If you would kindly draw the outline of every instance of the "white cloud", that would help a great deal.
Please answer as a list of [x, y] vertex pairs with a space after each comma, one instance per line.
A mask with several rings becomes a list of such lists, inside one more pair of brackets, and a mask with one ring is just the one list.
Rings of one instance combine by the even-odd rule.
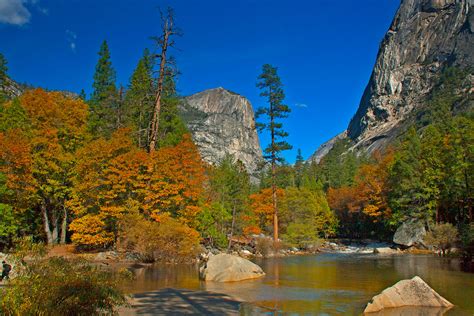
[[46, 8], [39, 5], [39, 0], [0, 0], [0, 23], [3, 23], [21, 26], [29, 22], [30, 22], [32, 15], [29, 8], [33, 7], [39, 12], [44, 15], [48, 15], [50, 10]]
[[66, 32], [66, 39], [69, 44], [70, 47], [73, 52], [77, 51], [76, 50], [76, 46], [77, 34], [73, 32], [72, 31], [67, 29]]
[[309, 106], [307, 104], [301, 103], [296, 103], [295, 106], [298, 107], [302, 108], [306, 108]]
[[29, 22], [31, 17], [31, 14], [25, 5], [27, 1], [21, 0], [0, 0], [0, 23], [3, 23], [17, 25], [23, 25]]

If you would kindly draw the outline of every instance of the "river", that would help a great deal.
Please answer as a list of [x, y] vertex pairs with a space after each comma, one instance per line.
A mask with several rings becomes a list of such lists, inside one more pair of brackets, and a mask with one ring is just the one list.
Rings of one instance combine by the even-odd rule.
[[242, 305], [243, 314], [248, 315], [271, 314], [298, 315], [360, 315], [369, 300], [384, 289], [402, 279], [406, 279], [418, 275], [440, 294], [457, 306], [446, 315], [474, 315], [474, 274], [460, 271], [458, 260], [427, 255], [405, 255], [387, 256], [367, 254], [349, 254], [328, 253], [324, 254], [254, 260], [266, 271], [266, 276], [259, 280], [230, 283], [207, 283], [199, 281], [197, 267], [193, 265], [155, 265], [134, 270], [136, 277], [126, 286], [126, 290], [132, 293], [138, 293], [167, 288], [213, 291], [226, 294], [236, 299], [250, 303]]

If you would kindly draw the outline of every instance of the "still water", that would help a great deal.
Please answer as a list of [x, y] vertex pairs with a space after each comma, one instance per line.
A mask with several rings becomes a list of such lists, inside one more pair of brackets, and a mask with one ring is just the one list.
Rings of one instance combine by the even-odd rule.
[[320, 254], [314, 255], [255, 260], [267, 274], [263, 279], [231, 283], [206, 283], [199, 281], [197, 267], [193, 265], [156, 265], [135, 270], [136, 277], [127, 287], [128, 292], [137, 293], [166, 288], [172, 288], [213, 291], [226, 294], [236, 299], [251, 303], [243, 305], [244, 314], [323, 315], [360, 315], [368, 301], [375, 295], [402, 279], [406, 279], [418, 275], [440, 294], [457, 306], [446, 315], [474, 315], [474, 274], [460, 271], [458, 260], [441, 258], [435, 256], [417, 255], [388, 256], [345, 254]]

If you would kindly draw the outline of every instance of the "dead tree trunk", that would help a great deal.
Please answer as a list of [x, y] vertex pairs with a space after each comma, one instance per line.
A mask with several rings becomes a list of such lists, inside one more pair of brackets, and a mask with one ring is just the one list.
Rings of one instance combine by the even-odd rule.
[[166, 16], [161, 15], [163, 32], [161, 37], [155, 39], [160, 47], [161, 51], [157, 56], [160, 60], [159, 76], [158, 79], [157, 90], [155, 98], [155, 102], [150, 129], [149, 144], [149, 152], [155, 151], [158, 138], [159, 123], [160, 119], [161, 105], [163, 89], [163, 85], [165, 77], [165, 73], [167, 62], [167, 52], [168, 48], [173, 46], [172, 36], [178, 34], [175, 29], [173, 11], [169, 8]]

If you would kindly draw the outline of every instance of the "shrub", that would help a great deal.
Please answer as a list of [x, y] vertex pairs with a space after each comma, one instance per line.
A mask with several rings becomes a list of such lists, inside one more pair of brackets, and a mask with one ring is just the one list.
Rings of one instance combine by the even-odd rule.
[[427, 245], [432, 246], [441, 251], [443, 256], [444, 256], [449, 249], [455, 244], [458, 238], [458, 231], [454, 226], [449, 223], [444, 223], [442, 224], [437, 224], [432, 227], [431, 231], [426, 234], [424, 240]]
[[257, 239], [256, 237], [255, 244], [256, 252], [260, 253], [261, 254], [265, 257], [269, 255], [269, 254], [273, 252], [273, 239], [272, 239], [268, 237], [258, 237]]
[[0, 314], [7, 315], [73, 315], [109, 315], [114, 314], [115, 308], [126, 304], [126, 296], [118, 289], [119, 280], [107, 272], [91, 266], [82, 260], [69, 261], [59, 257], [53, 257], [48, 259], [36, 259], [25, 265], [16, 278], [12, 279], [0, 295]]
[[128, 251], [135, 252], [143, 262], [152, 262], [156, 261], [171, 262], [175, 263], [180, 262], [191, 262], [197, 255], [199, 247], [199, 233], [195, 230], [180, 222], [170, 217], [166, 216], [162, 217], [159, 221], [148, 220], [137, 214], [138, 215], [128, 215], [122, 220], [119, 241], [119, 248]]

